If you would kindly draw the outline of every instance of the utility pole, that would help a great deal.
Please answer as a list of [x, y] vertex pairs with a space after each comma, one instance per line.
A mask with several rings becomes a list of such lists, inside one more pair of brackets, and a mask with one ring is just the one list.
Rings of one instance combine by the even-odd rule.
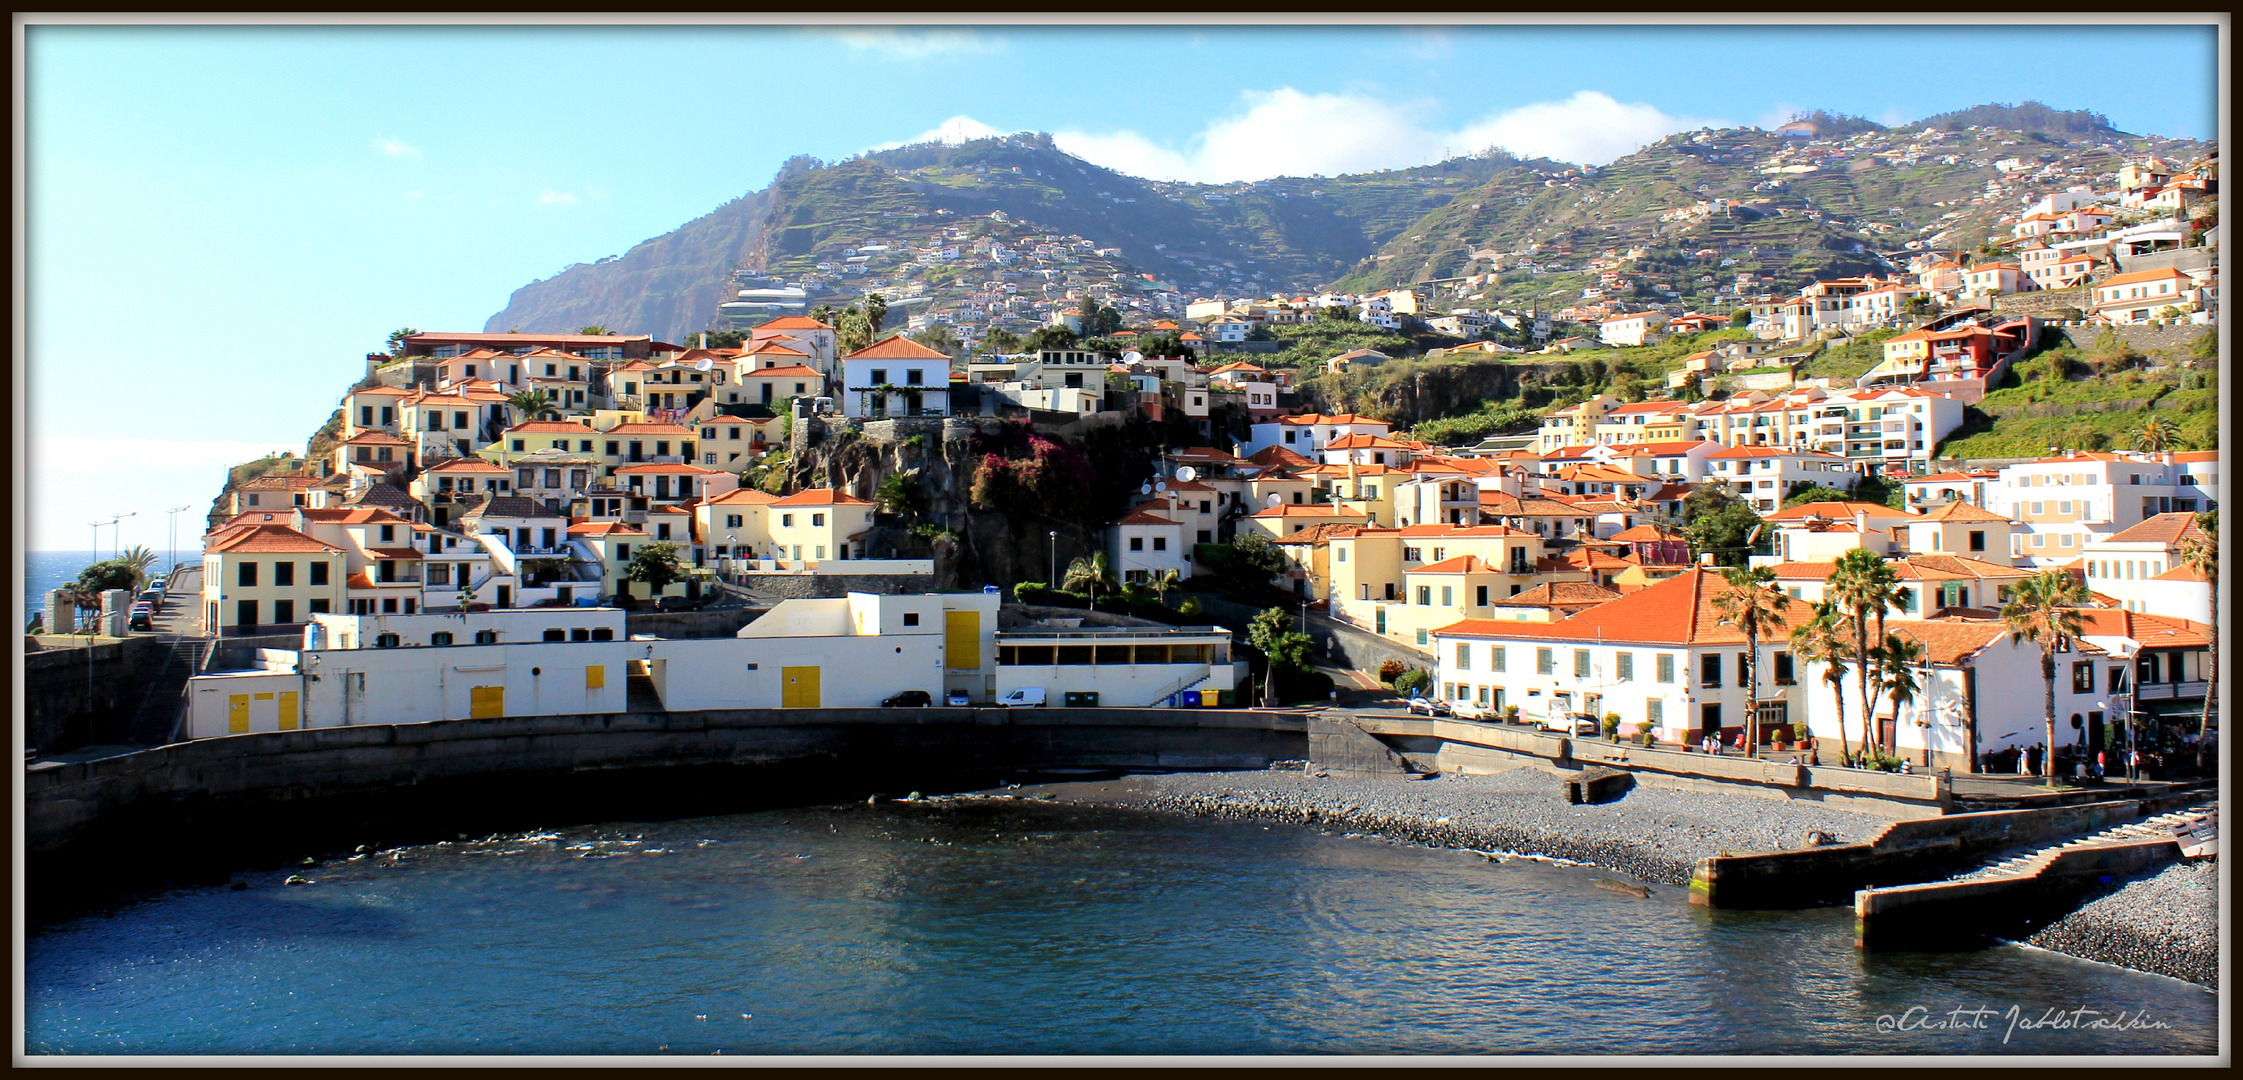
[[192, 508], [190, 504], [175, 508], [170, 508], [165, 511], [169, 517], [167, 559], [166, 575], [167, 579], [176, 572], [176, 529], [177, 515]]

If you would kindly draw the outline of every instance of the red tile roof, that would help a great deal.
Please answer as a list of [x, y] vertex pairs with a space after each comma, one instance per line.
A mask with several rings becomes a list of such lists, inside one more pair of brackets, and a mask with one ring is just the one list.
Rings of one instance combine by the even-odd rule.
[[249, 554], [282, 553], [341, 554], [341, 549], [325, 544], [286, 525], [276, 524], [244, 524], [223, 529], [204, 545], [206, 550], [224, 553]]
[[810, 489], [775, 500], [771, 505], [784, 506], [870, 506], [872, 501], [828, 489]]
[[2109, 537], [2098, 543], [2157, 543], [2171, 547], [2190, 537], [2204, 535], [2195, 522], [2195, 515], [2191, 513], [2177, 512], [2150, 516], [2138, 524]]
[[1947, 522], [1996, 522], [2009, 523], [2009, 518], [1983, 510], [1966, 502], [1956, 501], [1912, 519], [1910, 521]]
[[755, 330], [792, 330], [796, 329], [809, 330], [819, 329], [830, 330], [835, 328], [814, 318], [806, 316], [782, 316], [758, 325]]
[[[1504, 620], [1467, 620], [1433, 631], [1440, 636], [1540, 641], [1633, 643], [1677, 646], [1744, 643], [1743, 635], [1722, 623], [1712, 601], [1731, 589], [1719, 573], [1701, 566], [1692, 569], [1555, 623], [1526, 623]], [[1807, 604], [1791, 600], [1780, 617], [1782, 626], [1762, 640], [1780, 640], [1793, 624], [1812, 615]]]
[[1140, 525], [1173, 526], [1179, 523], [1157, 515], [1148, 510], [1136, 510], [1117, 520], [1114, 524], [1119, 525]]
[[1775, 511], [1764, 516], [1764, 520], [1773, 523], [1785, 523], [1804, 520], [1810, 517], [1850, 521], [1856, 517], [1857, 512], [1866, 511], [1872, 520], [1903, 518], [1910, 516], [1904, 512], [1879, 503], [1849, 501], [1826, 501], [1805, 503]]
[[947, 354], [922, 345], [899, 334], [871, 344], [847, 355], [844, 359], [912, 359], [949, 360]]

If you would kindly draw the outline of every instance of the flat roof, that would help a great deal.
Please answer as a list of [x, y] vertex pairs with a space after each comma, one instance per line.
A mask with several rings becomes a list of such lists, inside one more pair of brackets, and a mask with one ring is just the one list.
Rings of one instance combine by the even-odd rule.
[[1002, 630], [995, 633], [998, 639], [1027, 637], [1040, 638], [1082, 638], [1087, 639], [1156, 636], [1191, 636], [1230, 635], [1229, 629], [1217, 626], [1204, 627], [1105, 627]]

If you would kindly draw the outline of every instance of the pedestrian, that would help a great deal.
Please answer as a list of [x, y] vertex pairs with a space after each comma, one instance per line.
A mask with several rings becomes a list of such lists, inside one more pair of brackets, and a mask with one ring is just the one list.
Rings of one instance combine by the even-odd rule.
[[2092, 774], [2095, 779], [2100, 780], [2106, 776], [2106, 752], [2098, 750], [2095, 757]]

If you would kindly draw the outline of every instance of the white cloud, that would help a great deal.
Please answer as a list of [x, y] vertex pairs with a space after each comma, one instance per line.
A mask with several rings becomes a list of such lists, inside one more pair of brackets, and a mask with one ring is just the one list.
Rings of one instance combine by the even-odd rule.
[[1005, 133], [969, 116], [958, 115], [944, 121], [936, 127], [909, 138], [880, 144], [870, 149], [877, 150], [886, 150], [908, 145], [936, 141], [951, 145], [956, 145], [970, 140], [994, 137]]
[[1055, 143], [1063, 150], [1118, 171], [1147, 178], [1221, 183], [1286, 175], [1328, 175], [1417, 165], [1494, 146], [1528, 157], [1545, 156], [1576, 163], [1601, 165], [1676, 131], [1724, 123], [1671, 115], [1645, 103], [1625, 104], [1597, 91], [1581, 91], [1562, 101], [1536, 103], [1483, 117], [1454, 130], [1431, 129], [1419, 120], [1431, 103], [1386, 101], [1363, 94], [1307, 94], [1287, 87], [1272, 91], [1246, 93], [1243, 112], [1211, 122], [1183, 148], [1164, 146], [1134, 131], [1054, 133]]
[[1808, 111], [1788, 102], [1778, 102], [1759, 117], [1755, 125], [1763, 130], [1773, 130], [1791, 122], [1793, 117]]
[[539, 205], [574, 205], [577, 201], [576, 196], [570, 193], [556, 192], [550, 189], [545, 189], [538, 198]]
[[1005, 51], [1006, 45], [1002, 39], [960, 30], [902, 30], [884, 27], [868, 27], [817, 31], [831, 36], [856, 53], [872, 52], [894, 59], [917, 60], [948, 54], [987, 54]]
[[372, 141], [372, 145], [382, 154], [392, 157], [407, 157], [417, 159], [422, 157], [421, 149], [394, 138], [377, 138]]

